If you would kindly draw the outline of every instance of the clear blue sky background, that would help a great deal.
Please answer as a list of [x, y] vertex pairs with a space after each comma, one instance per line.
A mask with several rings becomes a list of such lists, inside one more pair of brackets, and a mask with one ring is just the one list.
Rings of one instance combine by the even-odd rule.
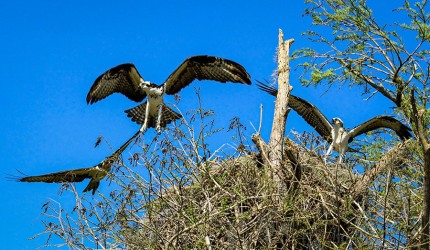
[[[274, 58], [279, 27], [283, 29], [286, 38], [296, 38], [292, 50], [313, 45], [300, 34], [305, 30], [311, 28], [310, 19], [301, 17], [305, 6], [301, 1], [226, 1], [51, 1], [38, 1], [5, 1], [0, 9], [0, 46], [2, 61], [0, 72], [3, 90], [0, 94], [0, 115], [1, 119], [0, 148], [3, 175], [18, 174], [16, 168], [30, 175], [35, 175], [82, 167], [88, 167], [98, 163], [112, 151], [104, 144], [97, 148], [93, 147], [97, 137], [102, 134], [112, 146], [118, 147], [141, 126], [130, 121], [122, 111], [137, 105], [121, 95], [114, 95], [92, 106], [86, 105], [85, 96], [96, 77], [109, 68], [125, 62], [134, 62], [145, 79], [160, 83], [186, 58], [192, 55], [207, 54], [228, 58], [242, 64], [252, 76], [253, 84], [255, 79], [269, 79], [276, 66]], [[32, 240], [26, 240], [44, 229], [40, 221], [41, 206], [50, 198], [64, 204], [74, 204], [73, 196], [57, 195], [60, 185], [56, 184], [22, 183], [12, 182], [2, 178], [0, 182], [2, 193], [0, 232], [2, 249], [34, 249], [44, 244], [45, 237]], [[238, 115], [250, 131], [249, 121], [258, 126], [260, 104], [265, 105], [263, 135], [267, 139], [270, 130], [274, 98], [258, 90], [256, 86], [232, 85], [228, 86], [211, 82], [195, 82], [192, 86], [200, 86], [205, 108], [215, 109], [219, 126], [227, 127], [230, 119]], [[333, 88], [326, 94], [324, 88], [304, 88], [296, 83], [300, 72], [292, 72], [293, 93], [314, 103], [330, 118], [334, 116], [342, 117], [347, 127], [352, 127], [374, 116], [390, 111], [388, 103], [378, 96], [368, 102], [364, 102], [357, 89]], [[288, 123], [288, 130], [313, 131], [292, 111]], [[179, 106], [183, 112], [191, 108], [186, 102], [187, 98], [196, 99], [193, 88], [189, 87], [180, 93], [182, 100]], [[385, 13], [392, 18], [391, 11], [382, 6], [375, 6], [375, 12]], [[110, 186], [102, 182], [100, 192], [109, 192]], [[77, 186], [80, 191], [86, 186], [86, 182]]]

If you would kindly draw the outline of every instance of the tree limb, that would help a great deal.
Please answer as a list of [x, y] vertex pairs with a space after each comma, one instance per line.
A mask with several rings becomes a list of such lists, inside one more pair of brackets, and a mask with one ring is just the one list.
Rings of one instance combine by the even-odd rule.
[[405, 147], [409, 140], [404, 142], [400, 143], [386, 153], [385, 154], [378, 163], [371, 167], [363, 176], [354, 186], [350, 193], [351, 197], [357, 202], [361, 201], [363, 197], [379, 174], [386, 169], [395, 166], [399, 166], [403, 164], [404, 157], [402, 157], [404, 152]]

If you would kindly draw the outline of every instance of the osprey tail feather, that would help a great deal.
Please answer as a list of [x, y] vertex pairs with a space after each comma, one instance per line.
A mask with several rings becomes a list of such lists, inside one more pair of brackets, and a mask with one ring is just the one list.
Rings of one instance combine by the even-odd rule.
[[[135, 107], [131, 109], [126, 110], [127, 116], [131, 118], [132, 120], [133, 121], [139, 124], [143, 124], [145, 121], [145, 114], [147, 103], [147, 102], [144, 103]], [[178, 119], [182, 118], [182, 115], [176, 112], [167, 106], [168, 105], [161, 104], [162, 106], [162, 112], [161, 116], [160, 127], [166, 127], [166, 125]], [[157, 116], [153, 116], [151, 114], [148, 118], [148, 128], [153, 127], [151, 128], [156, 128], [157, 124]]]

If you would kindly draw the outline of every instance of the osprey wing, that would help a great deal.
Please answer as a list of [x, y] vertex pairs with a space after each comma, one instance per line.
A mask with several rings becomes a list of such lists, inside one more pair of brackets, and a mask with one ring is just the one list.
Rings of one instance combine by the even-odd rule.
[[[140, 133], [140, 131], [137, 131], [133, 136], [128, 139], [128, 141], [127, 141], [119, 148], [109, 157], [107, 158], [113, 163], [114, 160], [115, 162], [118, 158], [129, 145]], [[102, 168], [107, 169], [109, 172], [111, 167], [107, 168], [102, 165]]]
[[244, 67], [237, 63], [230, 60], [212, 56], [203, 55], [201, 56], [195, 56], [187, 58], [167, 79], [165, 82], [165, 93], [172, 95], [179, 92], [183, 88], [187, 86], [196, 79], [199, 80], [211, 80], [218, 81], [223, 83], [228, 82], [241, 83], [249, 85], [251, 84], [250, 76], [246, 71]]
[[23, 182], [34, 182], [57, 183], [80, 182], [87, 178], [91, 179], [89, 183], [83, 192], [92, 191], [93, 196], [99, 185], [101, 180], [107, 175], [111, 168], [111, 166], [134, 139], [140, 133], [138, 131], [116, 151], [112, 155], [108, 157], [100, 163], [95, 166], [88, 168], [84, 168], [64, 171], [47, 174], [43, 175], [35, 176], [30, 176], [19, 178], [13, 177], [16, 181]]
[[89, 168], [91, 173], [90, 172], [91, 179], [89, 183], [85, 189], [84, 188], [83, 192], [91, 191], [92, 189], [92, 195], [94, 195], [100, 184], [100, 180], [104, 178], [108, 173], [111, 169], [112, 164], [115, 162], [122, 153], [134, 139], [138, 134], [139, 136], [139, 131], [134, 134], [134, 135], [109, 157], [97, 165], [91, 168]]
[[146, 97], [146, 93], [144, 91], [140, 91], [139, 86], [141, 77], [134, 65], [130, 63], [125, 63], [127, 64], [122, 64], [108, 70], [97, 78], [93, 84], [86, 98], [87, 103], [92, 104], [114, 93], [121, 93], [130, 99], [137, 102], [141, 101]]
[[[108, 171], [103, 168], [98, 167], [105, 164], [105, 160], [103, 162], [95, 166], [90, 168], [86, 168], [71, 170], [64, 171], [42, 175], [36, 176], [29, 176], [21, 178], [16, 178], [17, 181], [22, 182], [34, 182], [57, 183], [61, 183], [82, 182], [83, 180], [88, 178], [91, 179], [89, 183], [83, 192], [92, 191], [93, 196], [99, 185], [101, 179], [102, 179], [107, 175]], [[109, 167], [113, 163], [109, 162]]]
[[349, 141], [352, 141], [354, 137], [373, 130], [381, 128], [388, 128], [394, 131], [402, 140], [406, 140], [412, 137], [411, 130], [410, 128], [403, 124], [398, 120], [393, 117], [389, 116], [377, 116], [357, 126], [350, 131], [350, 137]]
[[321, 113], [317, 107], [303, 99], [290, 94], [288, 105], [290, 107], [294, 110], [312, 127], [328, 142], [331, 143], [332, 141], [331, 132], [333, 128], [327, 118]]
[[93, 178], [90, 174], [92, 168], [81, 168], [83, 169], [70, 170], [52, 173], [43, 175], [35, 176], [30, 176], [17, 179], [17, 181], [22, 182], [37, 182], [54, 183], [75, 182], [80, 182], [87, 178]]
[[[324, 139], [330, 143], [332, 142], [331, 132], [332, 126], [327, 118], [321, 113], [317, 107], [305, 100], [299, 97], [290, 94], [288, 102], [288, 106], [298, 113], [303, 119], [321, 135]], [[262, 90], [276, 97], [278, 92], [278, 90], [268, 85], [261, 82], [262, 81], [257, 81], [257, 86]]]

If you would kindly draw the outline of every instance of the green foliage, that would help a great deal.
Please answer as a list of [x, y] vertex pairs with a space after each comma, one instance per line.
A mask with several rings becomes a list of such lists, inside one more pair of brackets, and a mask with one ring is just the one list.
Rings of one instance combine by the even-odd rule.
[[335, 74], [333, 69], [328, 69], [323, 72], [317, 69], [313, 69], [312, 73], [311, 74], [311, 81], [316, 84], [319, 84], [321, 81], [326, 80], [330, 82], [336, 79], [337, 75]]
[[[422, 228], [428, 230], [426, 215], [429, 211], [420, 210], [427, 206], [430, 199], [428, 194], [422, 192], [424, 178], [430, 178], [430, 164], [423, 155], [430, 152], [425, 148], [430, 138], [429, 86], [430, 56], [429, 50], [430, 34], [430, 14], [427, 0], [410, 2], [406, 0], [400, 7], [387, 2], [385, 7], [394, 10], [402, 22], [390, 20], [386, 23], [381, 23], [379, 17], [385, 13], [375, 13], [369, 6], [372, 2], [364, 0], [308, 0], [309, 7], [305, 12], [305, 16], [310, 17], [313, 22], [313, 28], [303, 33], [315, 43], [312, 49], [304, 48], [300, 49], [295, 59], [303, 70], [301, 82], [307, 85], [317, 85], [347, 84], [361, 87], [363, 94], [368, 94], [370, 98], [377, 92], [395, 104], [394, 112], [411, 125], [417, 140], [408, 144], [409, 160], [389, 172], [380, 175], [375, 182], [366, 216], [367, 220], [373, 220], [375, 224], [362, 227], [365, 232], [373, 232], [379, 238], [375, 242], [367, 241], [373, 245], [379, 240], [382, 244], [382, 248], [393, 248], [417, 244], [428, 241], [427, 233], [421, 234], [422, 238], [412, 235], [421, 233], [415, 231], [420, 223]], [[361, 145], [360, 152], [366, 156], [366, 160], [360, 163], [366, 172], [371, 172], [372, 163], [385, 156], [388, 148], [394, 147], [391, 143], [387, 144], [387, 137], [382, 139], [374, 133], [367, 143]], [[411, 93], [415, 93], [415, 103], [412, 103]], [[303, 53], [302, 51], [312, 51], [312, 53]], [[323, 77], [327, 71], [327, 77]]]
[[406, 30], [416, 31], [416, 39], [420, 40], [424, 40], [428, 42], [430, 41], [430, 13], [425, 12], [428, 5], [428, 0], [424, 0], [420, 2], [415, 2], [413, 6], [410, 5], [409, 1], [405, 1], [405, 5], [397, 9], [398, 11], [402, 11], [406, 12], [410, 20], [410, 24], [403, 23], [399, 24], [400, 27]]
[[[422, 77], [428, 75], [428, 41], [430, 22], [430, 14], [426, 11], [427, 1], [417, 2], [411, 5], [408, 1], [402, 7], [392, 6], [391, 8], [410, 19], [410, 23], [378, 23], [377, 19], [365, 0], [311, 0], [306, 2], [311, 6], [305, 10], [305, 16], [312, 17], [314, 28], [303, 33], [303, 34], [319, 45], [314, 48], [302, 48], [295, 52], [293, 57], [304, 70], [301, 81], [307, 85], [334, 84], [360, 84], [364, 86], [366, 93], [369, 86], [376, 89], [381, 90], [378, 86], [387, 90], [383, 95], [387, 97], [391, 96], [393, 101], [395, 94], [391, 92], [391, 86], [399, 87], [398, 78], [406, 84], [421, 84], [425, 81]], [[416, 44], [405, 44], [402, 38], [410, 36], [412, 31], [418, 39]], [[321, 77], [322, 73], [327, 71], [331, 77]], [[413, 82], [417, 78], [421, 79], [417, 82]]]

